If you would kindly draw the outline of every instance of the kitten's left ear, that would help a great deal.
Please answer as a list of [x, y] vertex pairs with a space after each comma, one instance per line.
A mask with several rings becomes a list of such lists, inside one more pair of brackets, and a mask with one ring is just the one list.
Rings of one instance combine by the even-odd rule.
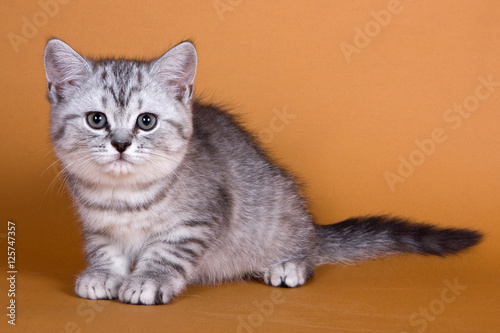
[[197, 55], [196, 50], [193, 44], [189, 42], [182, 42], [171, 49], [161, 57], [154, 62], [151, 70], [153, 75], [161, 82], [165, 85], [166, 88], [174, 93], [176, 98], [187, 105], [191, 102], [193, 95], [193, 85], [196, 72], [197, 60]]

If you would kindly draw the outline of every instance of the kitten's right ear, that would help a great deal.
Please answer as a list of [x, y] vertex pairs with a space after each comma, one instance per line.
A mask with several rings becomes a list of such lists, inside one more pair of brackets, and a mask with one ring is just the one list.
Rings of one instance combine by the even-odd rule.
[[46, 45], [44, 53], [44, 61], [48, 86], [48, 96], [49, 100], [52, 104], [56, 104], [68, 96], [77, 88], [78, 88], [91, 72], [91, 68], [89, 62], [82, 57], [68, 45], [60, 40], [56, 39], [50, 39]]

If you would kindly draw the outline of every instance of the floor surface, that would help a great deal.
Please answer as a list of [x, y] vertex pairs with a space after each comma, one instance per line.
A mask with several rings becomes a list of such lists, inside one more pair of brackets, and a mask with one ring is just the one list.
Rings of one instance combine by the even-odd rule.
[[[500, 300], [498, 272], [487, 266], [481, 267], [481, 247], [479, 246], [462, 255], [446, 258], [407, 256], [388, 258], [355, 266], [323, 266], [318, 268], [314, 279], [301, 288], [291, 289], [272, 288], [255, 282], [229, 283], [216, 286], [192, 286], [170, 304], [159, 306], [139, 306], [122, 304], [116, 301], [92, 301], [78, 298], [72, 290], [77, 270], [63, 268], [60, 273], [20, 271], [16, 273], [16, 315], [15, 326], [7, 324], [8, 317], [3, 316], [2, 332], [31, 332], [250, 332], [444, 332], [500, 332]], [[6, 284], [0, 290], [9, 289]]]

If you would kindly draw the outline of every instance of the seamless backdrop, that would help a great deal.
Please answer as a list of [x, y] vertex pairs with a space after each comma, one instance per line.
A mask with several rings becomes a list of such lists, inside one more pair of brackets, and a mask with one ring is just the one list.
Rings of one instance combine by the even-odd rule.
[[[116, 330], [255, 332], [259, 331], [408, 332], [498, 332], [500, 214], [500, 5], [495, 1], [439, 1], [383, 0], [371, 1], [260, 1], [230, 0], [187, 1], [5, 0], [0, 2], [0, 113], [2, 121], [0, 147], [0, 267], [7, 276], [7, 229], [9, 220], [16, 225], [16, 326], [8, 325], [9, 283], [2, 277], [0, 287], [2, 331], [83, 332], [106, 332]], [[296, 290], [275, 290], [255, 283], [229, 284], [213, 287], [191, 287], [171, 305], [159, 307], [134, 307], [108, 301], [95, 302], [78, 299], [71, 293], [75, 275], [85, 267], [79, 226], [49, 142], [49, 105], [45, 98], [43, 47], [50, 36], [62, 39], [83, 55], [126, 57], [146, 59], [158, 56], [180, 41], [190, 39], [196, 44], [200, 60], [194, 90], [201, 99], [228, 105], [258, 137], [273, 157], [299, 177], [318, 223], [333, 223], [354, 215], [393, 214], [446, 226], [469, 227], [485, 232], [484, 242], [470, 251], [447, 259], [410, 256], [379, 260], [355, 267], [321, 267], [310, 285]]]

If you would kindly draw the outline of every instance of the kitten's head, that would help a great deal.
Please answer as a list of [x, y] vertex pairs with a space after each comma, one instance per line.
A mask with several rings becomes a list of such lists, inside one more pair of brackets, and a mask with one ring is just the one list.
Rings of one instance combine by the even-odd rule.
[[57, 155], [68, 174], [93, 183], [149, 182], [172, 173], [184, 157], [192, 131], [192, 113], [193, 85], [196, 69], [197, 58], [194, 46], [189, 41], [179, 44], [157, 59], [148, 62], [110, 59], [96, 60], [82, 57], [61, 40], [53, 39], [47, 43], [44, 55], [46, 74], [48, 85], [48, 98], [51, 105], [51, 138]]

